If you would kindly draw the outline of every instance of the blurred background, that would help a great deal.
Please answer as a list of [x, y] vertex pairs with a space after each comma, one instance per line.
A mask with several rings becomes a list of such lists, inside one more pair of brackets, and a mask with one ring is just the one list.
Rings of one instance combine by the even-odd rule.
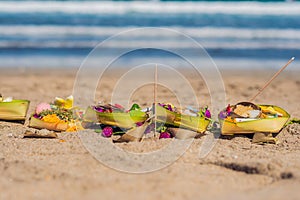
[[[79, 67], [84, 59], [95, 46], [109, 37], [132, 28], [153, 27], [163, 27], [177, 30], [191, 37], [204, 47], [216, 63], [219, 68], [237, 68], [241, 69], [258, 68], [279, 68], [292, 56], [300, 58], [300, 3], [293, 1], [178, 1], [79, 1], [30, 1], [21, 0], [17, 1], [0, 1], [0, 67], [16, 67], [20, 68], [37, 67], [68, 68]], [[135, 34], [126, 39], [117, 42], [107, 47], [106, 55], [114, 54], [119, 48], [134, 47], [143, 44], [159, 42], [160, 45], [190, 53], [190, 56], [197, 57], [189, 43], [180, 42], [177, 37], [162, 35], [156, 31], [148, 31], [141, 34]], [[172, 63], [172, 56], [155, 51], [150, 53], [146, 51], [135, 54], [135, 58], [140, 59], [158, 58], [163, 57]], [[288, 69], [297, 69], [298, 64], [295, 64]], [[101, 67], [101, 62], [97, 63]], [[122, 67], [122, 62], [118, 63]]]

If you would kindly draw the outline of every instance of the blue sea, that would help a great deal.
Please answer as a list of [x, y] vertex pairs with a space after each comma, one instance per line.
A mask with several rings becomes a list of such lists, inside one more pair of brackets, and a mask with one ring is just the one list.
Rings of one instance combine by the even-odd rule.
[[[0, 67], [79, 67], [88, 54], [100, 43], [113, 36], [122, 32], [138, 28], [149, 27], [159, 27], [177, 31], [190, 37], [203, 47], [220, 68], [279, 68], [294, 55], [296, 60], [291, 69], [299, 68], [297, 57], [300, 61], [300, 2], [283, 2], [207, 1], [0, 1]], [[127, 48], [137, 48], [150, 44], [160, 49], [168, 48], [187, 53], [192, 57], [197, 57], [193, 46], [177, 37], [155, 29], [148, 29], [131, 34], [126, 38], [111, 43], [107, 47], [103, 57], [113, 54]], [[169, 59], [170, 65], [177, 63], [171, 54], [148, 49], [135, 54], [127, 59], [123, 59], [123, 63], [135, 59], [145, 60], [147, 62], [153, 58]], [[100, 66], [102, 61], [100, 56], [99, 61], [95, 61]], [[122, 62], [118, 63], [122, 67]]]

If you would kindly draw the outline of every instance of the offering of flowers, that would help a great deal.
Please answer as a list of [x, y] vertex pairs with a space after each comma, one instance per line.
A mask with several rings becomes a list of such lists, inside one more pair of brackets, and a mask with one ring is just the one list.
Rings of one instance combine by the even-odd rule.
[[70, 96], [65, 100], [61, 98], [56, 98], [54, 102], [55, 103], [48, 104], [50, 103], [41, 103], [36, 106], [35, 112], [31, 117], [29, 126], [35, 128], [42, 129], [44, 128], [49, 130], [58, 131], [66, 131], [71, 132], [81, 130], [82, 128], [81, 124], [78, 118], [74, 115], [75, 109], [73, 109], [73, 98], [74, 97]]
[[277, 133], [281, 130], [288, 120], [290, 116], [285, 110], [277, 106], [273, 105], [256, 105], [252, 103], [248, 102], [241, 102], [235, 105], [229, 105], [223, 110], [219, 114], [219, 118], [221, 126], [221, 133], [224, 135], [231, 135], [239, 133], [253, 133], [258, 132], [273, 133]]
[[182, 112], [179, 112], [179, 109], [178, 109], [171, 104], [169, 103], [158, 103], [155, 108], [156, 109], [157, 121], [163, 123], [168, 126], [178, 127], [187, 129], [198, 132], [199, 133], [204, 133], [207, 129], [207, 128], [211, 121], [211, 114], [208, 108], [209, 107], [206, 107], [197, 111], [193, 109], [186, 109]]
[[[100, 124], [106, 125], [115, 126], [125, 129], [129, 129], [134, 127], [138, 124], [142, 124], [144, 121], [148, 119], [148, 114], [145, 112], [141, 111], [140, 107], [136, 104], [132, 105], [131, 109], [127, 110], [122, 106], [118, 104], [113, 105], [109, 104], [105, 105], [101, 105], [91, 106], [86, 111], [84, 119], [87, 121], [93, 121], [97, 120]], [[96, 117], [90, 117], [94, 115]]]
[[118, 104], [113, 105], [109, 104], [104, 105], [98, 104], [100, 105], [92, 106], [88, 107], [84, 115], [84, 121], [87, 122], [99, 123], [101, 127], [101, 132], [104, 137], [109, 137], [114, 134], [124, 134], [128, 130], [143, 125], [144, 123], [149, 117], [147, 113], [142, 111], [138, 104], [133, 104], [131, 108], [127, 110], [122, 106]]
[[30, 101], [26, 100], [15, 100], [11, 97], [3, 97], [0, 93], [0, 120], [6, 120], [25, 121], [27, 113], [29, 107]]
[[[128, 110], [117, 104], [113, 105], [109, 104], [103, 105], [91, 106], [85, 111], [84, 120], [88, 122], [99, 123], [101, 128], [97, 131], [105, 137], [110, 137], [117, 134], [122, 135], [120, 140], [117, 142], [126, 141], [139, 141], [143, 136], [145, 134], [152, 132], [156, 128], [155, 132], [159, 134], [159, 139], [174, 137], [174, 131], [169, 131], [169, 128], [182, 128], [191, 130], [196, 133], [188, 135], [196, 135], [205, 132], [211, 121], [211, 115], [209, 110], [207, 107], [196, 112], [192, 110], [190, 114], [183, 114], [175, 107], [169, 103], [159, 103], [151, 108], [142, 110], [139, 105], [135, 104]], [[156, 117], [150, 120], [147, 112], [151, 111], [155, 111]]]

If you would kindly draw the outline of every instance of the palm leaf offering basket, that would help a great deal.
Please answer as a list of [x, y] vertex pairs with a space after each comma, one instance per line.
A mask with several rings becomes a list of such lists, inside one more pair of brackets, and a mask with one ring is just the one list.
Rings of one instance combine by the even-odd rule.
[[66, 131], [68, 128], [68, 123], [64, 123], [50, 122], [46, 122], [32, 116], [30, 119], [29, 126], [30, 127], [40, 129], [46, 129], [48, 130], [60, 132], [61, 131]]
[[131, 110], [127, 112], [100, 112], [96, 110], [91, 106], [89, 106], [86, 111], [84, 117], [84, 121], [97, 122], [98, 122], [105, 125], [115, 126], [126, 129], [129, 129], [136, 126], [136, 123], [145, 122], [148, 118], [148, 114], [140, 110]]
[[168, 110], [163, 107], [159, 105], [156, 105], [155, 110], [156, 108], [157, 121], [165, 123], [165, 124], [177, 127], [180, 127], [188, 129], [195, 131], [199, 133], [204, 133], [207, 129], [208, 125], [210, 124], [211, 120], [205, 117], [197, 116], [193, 116], [182, 114]]
[[44, 102], [37, 105], [36, 108], [35, 113], [31, 116], [29, 124], [30, 127], [40, 129], [46, 129], [59, 132], [62, 131], [72, 132], [74, 131], [81, 130], [82, 128], [78, 109], [73, 107], [73, 96], [71, 95], [65, 99], [56, 97], [54, 103], [46, 103]]
[[29, 100], [11, 100], [13, 101], [5, 102], [0, 102], [0, 118], [1, 120], [16, 121], [22, 121], [26, 119], [26, 117], [30, 102]]
[[289, 113], [283, 109], [277, 106], [273, 105], [258, 105], [261, 110], [265, 110], [270, 109], [274, 110], [276, 112], [281, 114], [281, 116], [272, 117], [260, 118], [262, 117], [251, 119], [252, 118], [246, 119], [240, 119], [221, 118], [222, 112], [227, 112], [225, 108], [219, 115], [219, 119], [221, 127], [221, 133], [224, 135], [245, 134], [256, 133], [256, 132], [271, 133], [277, 133], [281, 131], [281, 130], [285, 125], [289, 119], [290, 117]]

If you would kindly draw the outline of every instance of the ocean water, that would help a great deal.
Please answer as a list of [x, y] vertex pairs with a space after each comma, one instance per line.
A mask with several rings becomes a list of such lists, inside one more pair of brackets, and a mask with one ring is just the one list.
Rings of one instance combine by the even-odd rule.
[[[298, 69], [297, 56], [300, 60], [300, 2], [253, 2], [195, 1], [191, 2], [183, 1], [0, 1], [0, 67], [79, 67], [88, 54], [100, 43], [117, 34], [138, 28], [151, 27], [165, 28], [169, 30], [174, 30], [191, 38], [205, 49], [220, 68], [251, 68], [255, 67], [278, 68], [294, 55], [297, 60], [290, 69]], [[168, 59], [170, 65], [178, 65], [176, 58], [172, 54], [172, 50], [185, 53], [194, 58], [198, 56], [194, 46], [174, 35], [155, 29], [147, 29], [143, 31], [133, 32], [112, 42], [105, 47], [106, 51], [95, 61], [96, 65], [101, 66], [101, 57], [114, 55], [122, 49], [146, 47], [150, 44], [154, 49], [145, 49], [121, 59], [119, 65], [136, 59], [146, 62], [150, 60]], [[161, 53], [167, 48], [171, 53]]]

